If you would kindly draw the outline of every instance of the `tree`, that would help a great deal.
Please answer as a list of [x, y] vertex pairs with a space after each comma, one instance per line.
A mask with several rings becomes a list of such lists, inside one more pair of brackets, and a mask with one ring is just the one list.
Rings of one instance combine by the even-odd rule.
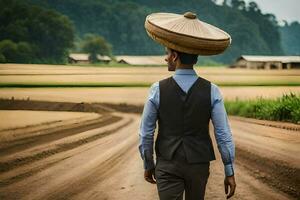
[[112, 46], [101, 36], [93, 34], [86, 34], [82, 43], [82, 51], [90, 54], [90, 59], [92, 62], [96, 62], [98, 61], [97, 56], [97, 54], [111, 56]]
[[17, 45], [17, 52], [16, 56], [15, 61], [19, 63], [31, 63], [34, 57], [34, 53], [33, 48], [29, 43], [25, 42], [19, 42]]
[[80, 0], [26, 0], [35, 4], [56, 10], [71, 18], [75, 23], [77, 37], [82, 38], [85, 33], [93, 33], [103, 36], [107, 41], [113, 45], [113, 53], [123, 55], [155, 55], [164, 53], [163, 47], [148, 37], [144, 27], [145, 18], [149, 13], [165, 11], [166, 12], [183, 13], [190, 10], [197, 13], [199, 19], [221, 28], [230, 34], [233, 40], [230, 48], [220, 55], [212, 57], [215, 61], [226, 63], [230, 63], [242, 54], [271, 54], [276, 55], [281, 54], [282, 50], [278, 29], [279, 28], [276, 24], [276, 18], [269, 14], [262, 14], [257, 4], [253, 2], [246, 6], [244, 0], [218, 0], [218, 2], [224, 2], [224, 5], [216, 4], [211, 0], [191, 0], [185, 1], [163, 0], [96, 0], [88, 0], [84, 1]]
[[283, 27], [280, 27], [280, 30], [281, 40], [284, 52], [288, 55], [300, 55], [300, 41], [299, 37], [300, 33], [300, 23], [296, 21], [293, 22], [289, 24], [288, 25], [287, 21]]
[[246, 8], [246, 4], [244, 0], [232, 0], [231, 3], [232, 7], [240, 10], [245, 10]]
[[30, 23], [31, 37], [37, 38], [36, 45], [40, 47], [37, 53], [38, 57], [47, 60], [51, 60], [59, 62], [63, 62], [66, 57], [68, 48], [73, 47], [74, 37], [74, 29], [71, 21], [67, 17], [57, 13], [58, 12], [50, 11], [38, 11], [38, 15], [36, 17], [36, 23]]
[[2, 40], [4, 41], [0, 41], [0, 62], [5, 62], [24, 63], [30, 63], [32, 59], [33, 55], [33, 51], [31, 46], [30, 44], [26, 42], [22, 42], [16, 43], [10, 40]]
[[17, 52], [17, 44], [10, 40], [4, 40], [0, 42], [0, 53], [4, 56], [4, 60], [7, 62], [14, 62]]
[[0, 53], [0, 63], [5, 63], [6, 61], [6, 60], [3, 54]]
[[55, 11], [36, 6], [17, 0], [0, 0], [0, 42], [2, 41], [6, 51], [2, 54], [5, 58], [6, 62], [28, 62], [61, 63], [65, 60], [68, 49], [72, 47], [74, 39], [74, 28], [72, 23], [69, 18]]
[[223, 6], [227, 6], [231, 3], [227, 0], [223, 0], [222, 6], [223, 4]]
[[261, 11], [257, 3], [253, 1], [252, 1], [250, 2], [249, 3], [248, 10], [251, 12], [257, 12], [261, 13]]

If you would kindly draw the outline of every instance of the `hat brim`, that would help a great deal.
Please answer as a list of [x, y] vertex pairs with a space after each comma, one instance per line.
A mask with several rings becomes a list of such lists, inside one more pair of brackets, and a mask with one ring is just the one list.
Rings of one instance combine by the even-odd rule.
[[191, 54], [204, 55], [216, 55], [222, 53], [230, 45], [231, 39], [228, 34], [228, 38], [224, 39], [201, 38], [174, 32], [171, 31], [158, 26], [157, 26], [149, 21], [147, 16], [145, 23], [146, 33], [155, 41], [169, 48], [182, 52]]

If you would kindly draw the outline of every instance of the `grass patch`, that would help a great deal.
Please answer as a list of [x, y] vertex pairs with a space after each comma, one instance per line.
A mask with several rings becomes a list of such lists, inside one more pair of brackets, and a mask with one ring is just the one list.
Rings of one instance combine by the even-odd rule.
[[300, 94], [289, 93], [291, 94], [286, 94], [282, 96], [275, 99], [267, 99], [259, 98], [255, 100], [239, 100], [237, 99], [233, 101], [225, 101], [225, 105], [227, 113], [231, 115], [235, 115], [252, 118], [270, 120], [279, 121], [283, 121], [296, 123], [300, 123]]

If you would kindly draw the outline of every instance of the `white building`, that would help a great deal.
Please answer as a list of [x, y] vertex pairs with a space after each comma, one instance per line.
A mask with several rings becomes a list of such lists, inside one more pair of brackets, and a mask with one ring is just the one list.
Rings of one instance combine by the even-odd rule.
[[241, 68], [254, 69], [296, 69], [294, 68], [300, 69], [300, 56], [259, 56], [247, 55], [243, 55], [237, 59], [235, 64], [231, 67]]
[[[69, 63], [90, 63], [89, 54], [79, 53], [71, 53], [70, 55], [69, 53], [68, 59]], [[112, 59], [108, 56], [97, 55], [97, 57], [98, 61], [106, 63], [109, 63], [111, 60]]]
[[123, 63], [133, 65], [166, 65], [165, 56], [135, 56], [123, 55], [121, 56], [115, 56], [116, 59], [118, 63]]

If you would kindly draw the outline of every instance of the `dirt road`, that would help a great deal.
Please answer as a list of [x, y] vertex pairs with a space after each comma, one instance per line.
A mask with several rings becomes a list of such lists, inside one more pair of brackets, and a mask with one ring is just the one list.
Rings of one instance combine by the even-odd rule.
[[[143, 167], [138, 151], [138, 131], [140, 116], [135, 114], [117, 113], [112, 112], [100, 117], [98, 122], [94, 121], [84, 121], [74, 124], [69, 124], [50, 130], [44, 127], [34, 127], [36, 132], [29, 129], [22, 130], [27, 137], [22, 139], [20, 135], [9, 142], [0, 141], [0, 199], [76, 199], [149, 200], [158, 199], [155, 185], [149, 184], [143, 180]], [[232, 117], [230, 123], [236, 144], [236, 178], [238, 186], [234, 199], [252, 200], [269, 199], [277, 200], [294, 199], [299, 199], [299, 167], [300, 162], [299, 153], [300, 136], [299, 131], [295, 131], [261, 125], [240, 118]], [[207, 186], [206, 199], [225, 199], [223, 184], [224, 171], [219, 155], [211, 164], [209, 181]], [[210, 132], [213, 133], [212, 125]]]

